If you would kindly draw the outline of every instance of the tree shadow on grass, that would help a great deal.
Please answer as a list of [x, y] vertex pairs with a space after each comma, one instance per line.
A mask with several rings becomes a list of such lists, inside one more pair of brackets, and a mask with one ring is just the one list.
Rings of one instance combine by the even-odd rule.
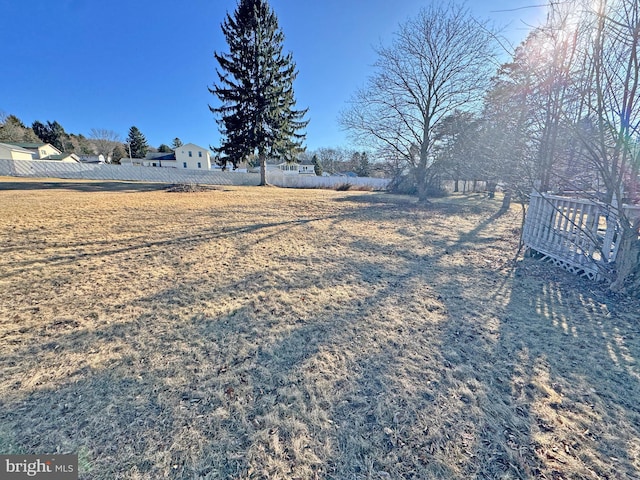
[[[475, 426], [475, 446], [471, 451], [464, 476], [468, 478], [637, 478], [640, 473], [638, 454], [640, 450], [640, 410], [632, 400], [640, 394], [637, 360], [640, 350], [636, 335], [638, 330], [628, 316], [611, 312], [592, 290], [599, 289], [558, 270], [556, 281], [543, 274], [543, 269], [554, 269], [547, 265], [521, 267], [515, 271], [495, 275], [493, 266], [481, 263], [487, 257], [492, 265], [500, 263], [495, 252], [474, 241], [474, 235], [482, 224], [464, 237], [467, 262], [451, 269], [436, 286], [450, 314], [441, 338], [441, 349], [452, 373], [445, 375], [451, 392], [462, 392], [465, 384], [476, 385], [470, 406], [463, 416]], [[541, 276], [529, 278], [533, 272]]]
[[0, 191], [7, 190], [25, 191], [34, 190], [70, 190], [89, 193], [100, 192], [112, 192], [129, 193], [156, 191], [166, 189], [167, 185], [159, 183], [143, 183], [122, 181], [106, 182], [99, 181], [81, 182], [51, 181], [35, 180], [25, 182], [0, 181]]
[[[0, 265], [6, 273], [0, 274], [0, 279], [10, 277], [28, 271], [28, 267], [38, 264], [55, 265], [61, 265], [73, 263], [83, 259], [98, 257], [108, 257], [130, 252], [142, 251], [154, 248], [181, 245], [190, 246], [225, 238], [231, 238], [264, 230], [279, 228], [281, 233], [288, 228], [335, 217], [320, 217], [280, 222], [262, 223], [257, 223], [245, 226], [225, 228], [212, 230], [208, 229], [196, 234], [172, 237], [165, 239], [149, 241], [143, 241], [139, 238], [131, 239], [126, 246], [114, 248], [100, 248], [93, 252], [71, 253], [64, 255], [47, 256], [35, 259], [14, 261], [9, 256]], [[68, 248], [73, 249], [89, 245], [98, 246], [104, 245], [106, 242], [94, 242], [90, 243], [72, 244]]]
[[530, 429], [528, 433], [533, 463], [539, 462], [542, 473], [555, 475], [629, 479], [640, 477], [640, 411], [636, 399], [640, 397], [640, 371], [636, 365], [640, 354], [640, 345], [635, 337], [638, 331], [637, 326], [624, 312], [624, 308], [617, 312], [611, 311], [590, 292], [587, 281], [576, 281], [563, 272], [558, 272], [559, 280], [532, 280], [520, 275], [514, 278], [501, 331], [502, 343], [513, 349], [513, 355], [522, 358], [522, 367], [512, 375], [514, 401], [529, 405]]
[[[270, 221], [257, 222], [237, 227], [207, 228], [195, 233], [154, 240], [146, 240], [139, 237], [119, 240], [124, 246], [114, 246], [112, 241], [100, 241], [82, 242], [65, 244], [64, 249], [70, 253], [59, 255], [44, 255], [35, 250], [31, 259], [25, 260], [13, 260], [11, 253], [20, 248], [27, 250], [32, 250], [34, 245], [11, 246], [9, 251], [5, 251], [0, 264], [1, 272], [0, 279], [6, 279], [26, 272], [40, 265], [54, 266], [70, 264], [86, 259], [97, 258], [107, 258], [130, 252], [142, 252], [156, 248], [163, 248], [182, 245], [191, 247], [220, 239], [243, 237], [249, 234], [256, 233], [263, 231], [268, 233], [260, 239], [265, 241], [282, 234], [288, 230], [295, 227], [328, 220], [340, 223], [355, 219], [365, 218], [370, 221], [385, 221], [394, 218], [397, 214], [397, 209], [393, 207], [382, 209], [375, 205], [335, 214], [310, 217], [304, 217], [286, 221]], [[92, 251], [87, 251], [87, 247], [91, 247]]]
[[[622, 478], [633, 478], [638, 413], [631, 396], [637, 394], [637, 338], [625, 323], [599, 324], [602, 308], [585, 294], [570, 294], [554, 283], [521, 284], [526, 277], [499, 273], [483, 260], [501, 257], [489, 242], [474, 242], [474, 236], [493, 235], [501, 248], [514, 244], [509, 236], [486, 231], [500, 227], [488, 222], [466, 238], [442, 232], [444, 243], [462, 239], [465, 245], [446, 257], [424, 253], [428, 225], [415, 233], [414, 220], [427, 221], [439, 212], [402, 217], [400, 208], [372, 208], [335, 217], [321, 217], [333, 227], [323, 233], [341, 245], [332, 254], [285, 258], [275, 271], [261, 265], [246, 264], [242, 275], [210, 285], [210, 280], [176, 275], [174, 285], [140, 294], [129, 306], [135, 314], [116, 323], [51, 324], [42, 335], [3, 359], [3, 368], [14, 387], [2, 401], [1, 430], [26, 452], [76, 451], [84, 447], [92, 470], [81, 478], [482, 478], [581, 477], [587, 467], [604, 476], [614, 476], [604, 459], [617, 459]], [[299, 227], [312, 227], [315, 220], [276, 223], [256, 230], [233, 229], [236, 242], [244, 247]], [[558, 453], [572, 434], [583, 444], [566, 444], [578, 453], [585, 466], [552, 462], [569, 460]], [[355, 219], [372, 229], [376, 220], [390, 222], [382, 233], [344, 227]], [[619, 439], [613, 438], [601, 420], [629, 430]], [[603, 383], [617, 362], [623, 373]], [[192, 234], [190, 242], [200, 245], [204, 237]], [[592, 346], [591, 337], [604, 341]]]
[[[58, 325], [38, 342], [18, 350], [6, 361], [14, 366], [9, 373], [13, 377], [15, 393], [5, 399], [2, 422], [27, 452], [87, 449], [94, 471], [104, 471], [107, 478], [183, 478], [187, 476], [229, 478], [295, 470], [307, 478], [326, 473], [339, 478], [342, 472], [365, 472], [377, 466], [372, 463], [379, 442], [365, 448], [363, 455], [337, 460], [342, 452], [351, 451], [351, 437], [336, 433], [336, 425], [348, 412], [341, 407], [357, 401], [369, 411], [377, 405], [360, 396], [360, 389], [372, 400], [385, 389], [382, 379], [390, 353], [384, 352], [388, 341], [395, 342], [392, 352], [398, 352], [400, 341], [375, 338], [386, 329], [400, 307], [396, 299], [413, 275], [411, 255], [397, 257], [394, 271], [386, 275], [375, 254], [392, 255], [389, 245], [370, 245], [341, 236], [355, 253], [374, 254], [374, 260], [350, 263], [341, 257], [332, 262], [329, 269], [308, 270], [305, 258], [290, 258], [289, 275], [273, 283], [265, 270], [261, 275], [270, 281], [256, 279], [256, 272], [248, 272], [246, 279], [222, 284], [215, 290], [198, 281], [177, 281], [173, 287], [137, 299], [130, 307], [146, 312], [124, 323], [98, 324], [83, 330], [83, 324]], [[220, 291], [245, 287], [234, 309], [210, 315], [206, 309], [215, 307]], [[36, 359], [38, 364], [52, 368], [50, 374], [38, 370], [39, 377], [24, 384], [19, 363], [25, 357]], [[371, 424], [372, 432], [381, 433], [375, 413], [368, 412], [360, 424]], [[354, 381], [351, 368], [357, 368], [363, 387]], [[67, 416], [76, 422], [59, 431]], [[191, 310], [203, 309], [202, 313], [187, 317]], [[312, 302], [310, 306], [295, 305], [295, 301]], [[408, 329], [397, 334], [409, 335]]]

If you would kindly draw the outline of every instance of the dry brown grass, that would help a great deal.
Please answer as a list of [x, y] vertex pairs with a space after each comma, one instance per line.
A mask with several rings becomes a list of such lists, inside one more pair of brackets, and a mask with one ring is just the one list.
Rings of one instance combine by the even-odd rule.
[[374, 193], [229, 187], [206, 192], [171, 194], [149, 185], [3, 179], [0, 183], [0, 453], [79, 453], [83, 479], [103, 479], [395, 479], [540, 478], [555, 479], [640, 478], [640, 330], [637, 301], [608, 297], [596, 286], [530, 260], [511, 263], [518, 237], [519, 211], [495, 216], [501, 202], [477, 196], [445, 198], [423, 209], [403, 197]]

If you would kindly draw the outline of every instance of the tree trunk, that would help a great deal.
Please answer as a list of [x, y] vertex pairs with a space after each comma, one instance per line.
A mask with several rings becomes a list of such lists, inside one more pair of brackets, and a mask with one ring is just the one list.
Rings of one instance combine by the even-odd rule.
[[412, 172], [417, 192], [418, 198], [419, 203], [429, 203], [427, 196], [427, 185], [428, 183], [426, 169], [421, 165], [417, 165], [419, 166], [414, 167]]
[[263, 153], [259, 155], [260, 167], [260, 181], [259, 186], [265, 186], [269, 185], [267, 181], [266, 174], [266, 157]]
[[459, 180], [456, 178], [454, 181], [454, 193], [460, 192], [459, 191]]
[[500, 210], [500, 212], [505, 212], [509, 209], [511, 202], [512, 196], [512, 192], [508, 190], [504, 192], [503, 201]]
[[496, 186], [497, 186], [495, 181], [487, 181], [487, 186], [488, 198], [492, 198], [491, 199], [495, 197]]
[[610, 286], [610, 290], [617, 292], [627, 292], [640, 297], [640, 242], [638, 239], [638, 231], [640, 227], [640, 219], [636, 219], [631, 225], [623, 220], [622, 233], [622, 237], [616, 260], [616, 279]]
[[429, 203], [429, 201], [427, 197], [427, 192], [426, 183], [424, 180], [420, 179], [417, 184], [418, 201], [421, 203]]

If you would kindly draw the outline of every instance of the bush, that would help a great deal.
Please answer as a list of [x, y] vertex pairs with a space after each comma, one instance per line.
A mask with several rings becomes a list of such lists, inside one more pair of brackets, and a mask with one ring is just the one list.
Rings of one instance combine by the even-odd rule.
[[445, 197], [449, 195], [449, 193], [445, 188], [438, 186], [431, 186], [427, 188], [427, 192], [426, 193], [428, 197], [435, 198], [440, 198]]
[[[414, 196], [418, 195], [418, 190], [412, 175], [401, 175], [394, 178], [389, 185], [388, 190], [391, 193], [409, 195]], [[449, 194], [446, 189], [445, 189], [438, 184], [435, 184], [428, 187], [426, 193], [428, 197], [437, 198], [444, 197]]]
[[414, 181], [412, 177], [408, 175], [398, 175], [392, 179], [388, 187], [388, 192], [398, 194], [413, 195], [417, 195], [417, 188]]

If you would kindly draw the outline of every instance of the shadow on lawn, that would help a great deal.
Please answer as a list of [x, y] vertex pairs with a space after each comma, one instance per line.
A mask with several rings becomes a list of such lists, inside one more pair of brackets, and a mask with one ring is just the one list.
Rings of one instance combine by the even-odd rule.
[[[224, 228], [217, 230], [206, 230], [196, 234], [151, 241], [143, 241], [139, 238], [131, 239], [128, 246], [113, 248], [103, 248], [94, 252], [70, 253], [66, 255], [59, 255], [20, 261], [13, 261], [9, 255], [5, 255], [5, 259], [0, 265], [7, 273], [0, 274], [0, 279], [10, 277], [28, 271], [28, 267], [36, 264], [61, 265], [77, 262], [82, 259], [94, 257], [107, 257], [129, 252], [135, 252], [157, 247], [165, 247], [180, 244], [192, 246], [217, 239], [233, 237], [273, 228], [283, 227], [280, 232], [297, 225], [303, 225], [311, 222], [334, 218], [338, 218], [340, 216], [325, 216], [327, 217], [311, 218], [281, 222], [257, 223], [241, 227]], [[96, 246], [114, 243], [112, 242], [90, 242], [92, 243], [71, 244], [66, 246], [72, 250], [89, 245]]]
[[[451, 269], [437, 287], [449, 311], [446, 328], [441, 337], [441, 351], [452, 372], [444, 376], [454, 395], [459, 395], [461, 384], [476, 385], [475, 393], [462, 416], [472, 420], [476, 434], [475, 446], [462, 476], [466, 478], [609, 478], [632, 479], [640, 476], [640, 409], [635, 401], [640, 395], [640, 372], [637, 366], [640, 349], [637, 326], [622, 306], [619, 312], [610, 312], [597, 293], [598, 287], [558, 270], [554, 272], [559, 280], [551, 280], [544, 275], [529, 277], [529, 273], [554, 268], [526, 261], [502, 281], [497, 282], [482, 264]], [[469, 249], [483, 249], [484, 242], [474, 243], [474, 233], [480, 232], [484, 223], [460, 239]], [[483, 294], [478, 297], [474, 283], [482, 285]], [[471, 281], [460, 281], [466, 275]]]
[[513, 434], [520, 439], [514, 441], [530, 449], [532, 471], [537, 474], [535, 463], [543, 463], [546, 476], [555, 475], [628, 479], [640, 476], [640, 409], [636, 400], [640, 397], [640, 372], [637, 366], [640, 350], [636, 336], [638, 329], [631, 319], [624, 316], [624, 307], [617, 311], [610, 311], [590, 293], [587, 281], [578, 281], [563, 272], [558, 272], [559, 280], [536, 281], [520, 275], [514, 278], [500, 332], [502, 340], [500, 346], [507, 355], [521, 359], [519, 365], [512, 367], [512, 403], [529, 405], [529, 445], [522, 432]]
[[[199, 280], [177, 280], [173, 287], [138, 298], [135, 303], [146, 312], [125, 323], [96, 325], [91, 329], [51, 330], [43, 341], [5, 359], [15, 380], [15, 392], [3, 400], [0, 419], [6, 444], [17, 445], [27, 453], [86, 450], [90, 472], [80, 478], [417, 478], [586, 478], [590, 475], [630, 479], [638, 476], [637, 440], [639, 436], [638, 327], [604, 309], [582, 289], [573, 291], [562, 282], [526, 277], [526, 264], [513, 274], [499, 273], [483, 260], [500, 256], [485, 237], [493, 222], [486, 214], [472, 231], [453, 240], [437, 239], [437, 245], [453, 247], [447, 258], [422, 254], [424, 239], [411, 236], [410, 225], [395, 225], [407, 243], [372, 242], [358, 232], [340, 237], [355, 259], [327, 258], [326, 269], [316, 269], [298, 257], [281, 267], [286, 276], [276, 282], [270, 270], [256, 271], [212, 288]], [[317, 220], [330, 219], [336, 228], [355, 217], [388, 222], [404, 212], [396, 206], [379, 211], [373, 206], [346, 215], [262, 224], [165, 240], [174, 243], [204, 242], [230, 234], [241, 243], [258, 230], [268, 237]], [[21, 392], [20, 359], [36, 358], [53, 368], [52, 378]], [[211, 315], [205, 306], [221, 304], [236, 290], [233, 309]], [[493, 240], [507, 249], [514, 241], [496, 234]], [[415, 219], [427, 222], [435, 213], [417, 213]], [[75, 371], [64, 371], [67, 361], [79, 364]]]
[[[298, 219], [294, 220], [256, 223], [240, 227], [233, 227], [217, 229], [207, 229], [195, 234], [150, 241], [143, 241], [139, 237], [120, 241], [129, 245], [115, 248], [105, 248], [104, 246], [113, 246], [113, 242], [107, 241], [98, 241], [66, 244], [64, 248], [69, 249], [71, 253], [65, 255], [45, 256], [28, 260], [12, 260], [10, 253], [6, 251], [0, 263], [1, 268], [0, 279], [7, 278], [26, 272], [33, 266], [37, 264], [58, 265], [70, 264], [87, 258], [98, 257], [107, 257], [129, 252], [143, 251], [151, 248], [171, 246], [177, 244], [192, 246], [222, 238], [233, 238], [262, 230], [279, 229], [266, 236], [261, 240], [267, 240], [293, 227], [325, 220], [332, 220], [338, 223], [361, 217], [379, 221], [393, 219], [397, 214], [397, 208], [381, 208], [375, 204], [371, 206], [346, 213], [340, 214]], [[89, 246], [102, 247], [93, 252], [83, 251], [79, 253], [75, 249]], [[22, 246], [10, 246], [11, 251], [21, 248], [26, 249], [33, 249], [32, 245], [26, 244]]]
[[163, 190], [167, 188], [167, 184], [155, 183], [142, 183], [121, 181], [105, 182], [101, 181], [85, 182], [45, 181], [32, 180], [34, 181], [22, 182], [0, 181], [0, 191], [7, 190], [71, 190], [81, 192], [125, 192], [130, 193]]

